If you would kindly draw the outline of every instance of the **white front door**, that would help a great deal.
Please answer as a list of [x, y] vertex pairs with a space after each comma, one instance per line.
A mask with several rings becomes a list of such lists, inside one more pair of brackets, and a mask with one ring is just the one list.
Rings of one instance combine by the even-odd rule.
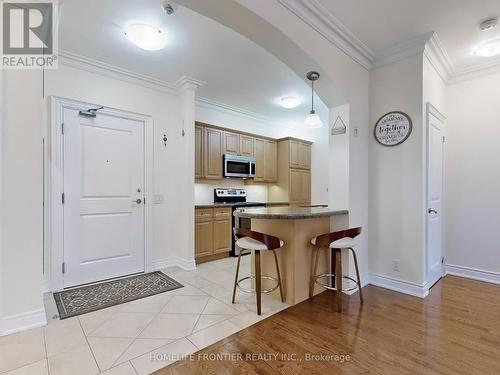
[[76, 109], [64, 109], [63, 117], [64, 125], [64, 206], [64, 261], [63, 288], [144, 271], [145, 236], [144, 193], [144, 122], [98, 113], [96, 118], [81, 117]]
[[442, 121], [429, 111], [428, 116], [428, 181], [427, 216], [427, 282], [429, 287], [435, 284], [443, 275], [443, 266], [442, 261], [443, 257], [442, 248], [442, 216], [443, 174], [443, 163], [444, 139], [443, 135], [444, 125]]

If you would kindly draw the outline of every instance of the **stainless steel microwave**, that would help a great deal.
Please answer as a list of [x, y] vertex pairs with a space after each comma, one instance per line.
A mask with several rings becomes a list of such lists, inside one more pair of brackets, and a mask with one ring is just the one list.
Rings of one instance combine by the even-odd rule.
[[251, 178], [255, 177], [256, 159], [252, 157], [226, 154], [224, 156], [224, 177], [229, 178]]

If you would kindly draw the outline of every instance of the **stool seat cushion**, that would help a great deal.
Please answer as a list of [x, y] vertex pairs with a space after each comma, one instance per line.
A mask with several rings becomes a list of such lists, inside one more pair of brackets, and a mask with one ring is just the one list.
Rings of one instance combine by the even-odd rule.
[[[351, 248], [356, 246], [357, 245], [354, 239], [349, 237], [345, 237], [331, 243], [329, 247], [332, 248], [338, 248], [342, 249], [345, 248]], [[313, 237], [315, 238], [311, 239], [311, 243], [312, 245], [316, 245], [316, 243], [317, 237]]]
[[345, 237], [331, 243], [330, 246], [331, 249], [335, 248], [339, 249], [350, 248], [354, 247], [357, 245], [355, 240], [349, 237]]
[[[248, 237], [242, 237], [236, 241], [236, 245], [243, 249], [254, 250], [264, 251], [268, 250], [267, 246], [263, 243], [252, 238]], [[280, 247], [283, 247], [284, 243], [281, 239], [280, 242]]]

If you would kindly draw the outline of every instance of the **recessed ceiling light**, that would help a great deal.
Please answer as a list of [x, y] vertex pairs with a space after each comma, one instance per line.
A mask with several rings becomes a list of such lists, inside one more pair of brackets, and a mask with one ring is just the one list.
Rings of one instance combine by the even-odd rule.
[[292, 109], [297, 107], [301, 104], [301, 100], [299, 98], [291, 96], [287, 96], [280, 99], [279, 104], [282, 107], [288, 109]]
[[142, 49], [150, 51], [155, 51], [163, 49], [167, 45], [168, 41], [167, 37], [164, 32], [160, 29], [156, 27], [150, 25], [142, 24], [133, 24], [126, 27], [124, 33], [125, 35], [133, 44]]
[[500, 39], [496, 39], [485, 43], [481, 45], [475, 50], [475, 54], [479, 56], [485, 57], [489, 57], [493, 56], [498, 55], [500, 54]]

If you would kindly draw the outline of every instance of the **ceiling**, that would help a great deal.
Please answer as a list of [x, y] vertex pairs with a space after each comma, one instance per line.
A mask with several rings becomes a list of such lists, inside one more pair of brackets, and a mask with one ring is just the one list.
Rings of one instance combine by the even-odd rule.
[[[182, 76], [189, 76], [208, 83], [199, 89], [199, 96], [258, 114], [271, 122], [288, 126], [301, 126], [310, 108], [310, 88], [304, 77], [300, 77], [286, 65], [258, 45], [229, 28], [188, 9], [177, 6], [174, 14], [168, 17], [160, 7], [160, 0], [65, 0], [60, 2], [59, 46], [63, 50], [174, 84]], [[141, 50], [129, 42], [123, 35], [123, 26], [137, 22], [161, 27], [171, 40], [164, 50], [154, 52]], [[301, 97], [304, 101], [298, 108], [290, 110], [279, 107], [276, 103], [277, 98], [289, 95]], [[316, 97], [317, 111], [323, 119], [328, 117], [327, 107]]]
[[488, 18], [500, 15], [500, 0], [348, 0], [314, 0], [319, 2], [332, 13], [335, 17], [376, 54], [382, 50], [431, 32], [436, 32], [451, 60], [453, 67], [457, 73], [468, 70], [480, 65], [487, 65], [500, 62], [500, 57], [483, 57], [475, 56], [472, 52], [475, 47], [488, 40], [500, 38], [500, 25], [495, 29], [487, 31], [479, 31], [479, 23]]

